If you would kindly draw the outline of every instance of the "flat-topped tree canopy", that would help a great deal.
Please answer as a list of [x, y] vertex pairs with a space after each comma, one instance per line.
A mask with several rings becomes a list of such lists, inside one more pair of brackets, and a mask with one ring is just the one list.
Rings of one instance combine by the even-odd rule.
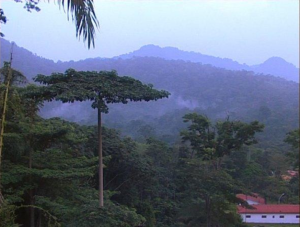
[[44, 100], [51, 101], [55, 100], [64, 102], [85, 101], [89, 100], [93, 101], [92, 106], [94, 108], [99, 108], [102, 112], [107, 113], [108, 109], [107, 104], [114, 103], [121, 103], [125, 104], [129, 101], [148, 101], [161, 99], [170, 96], [169, 92], [162, 90], [160, 91], [155, 89], [154, 90], [152, 84], [146, 85], [141, 82], [140, 81], [127, 76], [119, 77], [116, 71], [102, 71], [98, 72], [94, 71], [76, 71], [73, 69], [69, 69], [62, 73], [54, 73], [49, 76], [39, 75], [34, 78], [35, 81], [48, 86], [43, 86], [38, 89], [38, 96], [42, 96]]
[[94, 71], [90, 72], [76, 71], [73, 69], [69, 69], [64, 73], [54, 73], [50, 76], [38, 75], [34, 80], [47, 86], [35, 87], [26, 91], [26, 96], [33, 98], [41, 98], [50, 101], [55, 100], [64, 102], [85, 101], [89, 100], [93, 101], [92, 107], [98, 109], [98, 136], [99, 178], [99, 208], [104, 207], [104, 199], [103, 194], [104, 188], [103, 167], [101, 119], [101, 112], [108, 113], [108, 108], [107, 104], [114, 103], [128, 103], [128, 101], [144, 101], [157, 100], [169, 96], [169, 92], [163, 90], [161, 91], [155, 90], [152, 85], [146, 85], [139, 81], [127, 76], [121, 77], [118, 76], [116, 71], [102, 71], [98, 72]]

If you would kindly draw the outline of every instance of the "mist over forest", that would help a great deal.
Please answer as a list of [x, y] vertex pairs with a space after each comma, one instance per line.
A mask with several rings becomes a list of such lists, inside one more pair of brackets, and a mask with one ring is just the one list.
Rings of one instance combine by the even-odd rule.
[[[265, 147], [273, 144], [284, 146], [283, 140], [287, 132], [299, 127], [299, 84], [295, 82], [298, 78], [299, 69], [279, 58], [274, 57], [259, 65], [253, 66], [242, 65], [230, 59], [223, 59], [190, 52], [181, 51], [176, 48], [162, 48], [152, 45], [148, 45], [134, 52], [109, 59], [96, 58], [83, 60], [76, 62], [55, 62], [35, 55], [28, 50], [20, 47], [16, 44], [14, 48], [14, 67], [24, 73], [30, 81], [38, 74], [49, 75], [54, 72], [63, 72], [71, 67], [76, 70], [87, 71], [116, 70], [120, 76], [130, 76], [148, 84], [153, 84], [155, 88], [169, 91], [172, 95], [167, 99], [159, 100], [155, 102], [143, 103], [114, 104], [110, 106], [109, 114], [103, 116], [104, 124], [109, 127], [121, 130], [122, 134], [131, 136], [136, 139], [140, 136], [138, 132], [141, 128], [149, 128], [154, 136], [164, 137], [166, 142], [173, 143], [180, 140], [179, 133], [185, 126], [181, 119], [186, 113], [193, 112], [206, 115], [215, 121], [229, 118], [233, 120], [239, 120], [247, 122], [258, 120], [266, 125], [264, 132], [259, 137], [262, 142], [258, 145]], [[51, 102], [45, 103], [45, 107], [41, 110], [41, 116], [48, 118], [53, 117], [59, 117], [82, 124], [96, 125], [96, 112], [89, 108], [90, 103], [80, 103], [64, 104]], [[1, 39], [1, 50], [2, 62], [9, 59], [10, 45], [8, 41]], [[277, 75], [262, 74], [276, 67]], [[256, 72], [248, 71], [252, 69]]]

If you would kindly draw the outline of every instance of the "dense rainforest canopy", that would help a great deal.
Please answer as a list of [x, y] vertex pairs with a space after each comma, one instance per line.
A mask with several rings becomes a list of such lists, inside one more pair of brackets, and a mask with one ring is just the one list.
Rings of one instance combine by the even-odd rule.
[[[235, 195], [239, 193], [259, 193], [271, 203], [276, 201], [283, 191], [288, 195], [281, 201], [287, 203], [298, 203], [299, 180], [298, 176], [289, 181], [282, 180], [281, 176], [286, 170], [298, 168], [294, 158], [300, 131], [291, 131], [285, 138], [289, 152], [273, 153], [270, 150], [252, 146], [258, 142], [256, 138], [263, 129], [263, 124], [256, 121], [247, 123], [234, 119], [226, 118], [213, 122], [207, 116], [194, 113], [185, 114], [181, 120], [186, 129], [177, 135], [182, 139], [174, 143], [167, 143], [152, 131], [150, 126], [139, 129], [140, 139], [135, 141], [130, 137], [121, 135], [117, 130], [103, 126], [104, 177], [104, 193], [106, 204], [103, 208], [98, 209], [98, 153], [97, 126], [80, 125], [57, 118], [44, 119], [37, 114], [47, 92], [41, 96], [31, 96], [41, 89], [33, 85], [21, 86], [11, 85], [8, 97], [7, 120], [5, 127], [2, 167], [1, 189], [4, 199], [0, 212], [1, 226], [15, 226], [22, 225], [29, 226], [29, 222], [36, 226], [162, 226], [223, 226], [229, 227], [244, 226], [236, 210], [236, 204], [240, 202]], [[1, 86], [1, 103], [3, 104], [3, 93], [5, 86], [4, 79]], [[4, 78], [6, 71], [1, 71]]]

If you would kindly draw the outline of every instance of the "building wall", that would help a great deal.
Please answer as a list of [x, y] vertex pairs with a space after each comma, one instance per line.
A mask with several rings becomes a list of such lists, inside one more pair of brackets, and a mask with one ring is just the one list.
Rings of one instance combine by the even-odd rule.
[[[299, 215], [300, 214], [241, 214], [241, 215], [243, 222], [250, 223], [288, 223], [290, 224], [299, 223], [300, 220]], [[282, 218], [279, 216], [283, 216]], [[250, 216], [252, 217], [249, 217]], [[263, 217], [264, 216], [266, 217]]]

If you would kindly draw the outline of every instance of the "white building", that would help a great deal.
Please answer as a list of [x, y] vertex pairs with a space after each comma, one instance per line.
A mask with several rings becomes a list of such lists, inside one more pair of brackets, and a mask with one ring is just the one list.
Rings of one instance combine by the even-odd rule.
[[299, 205], [283, 204], [278, 205], [276, 204], [259, 204], [257, 205], [250, 205], [255, 209], [251, 209], [240, 206], [238, 206], [238, 213], [241, 215], [243, 222], [248, 223], [274, 223], [281, 224], [279, 223], [290, 224], [299, 224], [300, 219], [299, 210]]

